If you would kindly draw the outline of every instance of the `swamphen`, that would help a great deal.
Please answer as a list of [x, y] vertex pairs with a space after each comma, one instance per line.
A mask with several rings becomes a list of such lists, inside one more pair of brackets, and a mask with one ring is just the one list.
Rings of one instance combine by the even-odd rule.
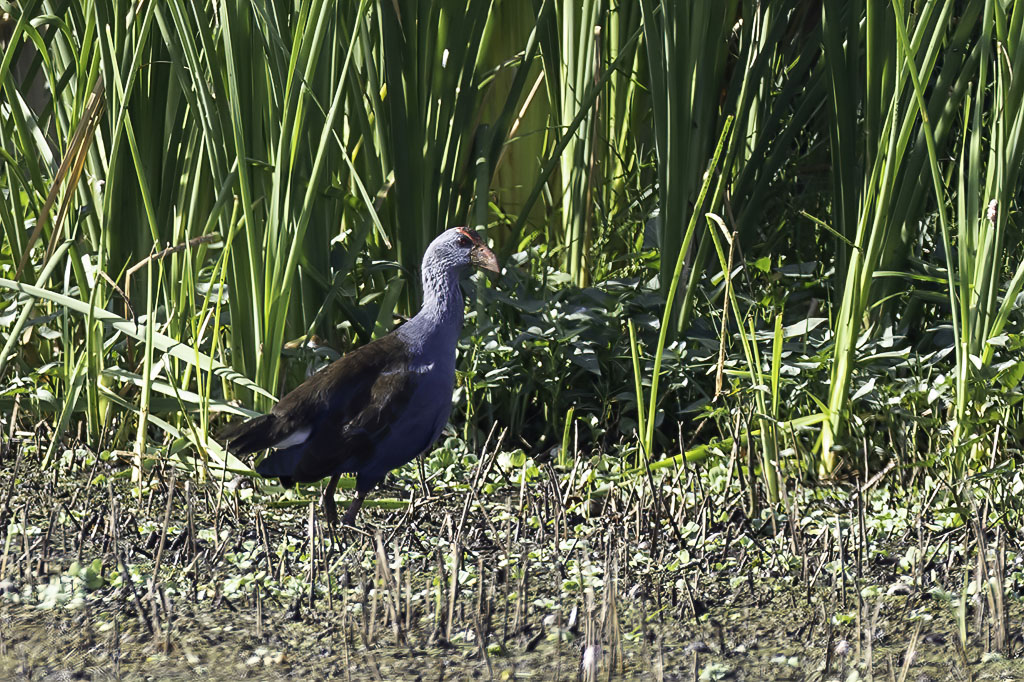
[[449, 418], [455, 375], [456, 346], [463, 320], [464, 306], [459, 278], [471, 265], [498, 274], [497, 258], [475, 231], [457, 226], [442, 233], [429, 244], [422, 261], [423, 304], [417, 315], [388, 334], [346, 354], [287, 394], [269, 413], [227, 428], [221, 435], [230, 451], [241, 455], [274, 448], [255, 468], [262, 477], [278, 477], [284, 487], [331, 477], [321, 502], [329, 523], [338, 522], [334, 495], [341, 473], [356, 473], [356, 494], [342, 521], [350, 526], [368, 492], [390, 471], [414, 459], [436, 441]]

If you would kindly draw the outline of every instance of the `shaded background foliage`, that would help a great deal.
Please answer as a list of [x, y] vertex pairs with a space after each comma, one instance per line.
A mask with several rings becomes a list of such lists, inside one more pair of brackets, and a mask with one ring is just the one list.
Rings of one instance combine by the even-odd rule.
[[[742, 440], [775, 499], [774, 473], [830, 477], [913, 440], [910, 456], [955, 470], [981, 463], [994, 426], [1018, 414], [1021, 268], [1018, 206], [1024, 79], [1024, 6], [1000, 0], [977, 3], [824, 2], [620, 3], [598, 0], [374, 2], [4, 2], [0, 70], [0, 329], [0, 405], [45, 422], [54, 443], [73, 435], [92, 447], [180, 457], [183, 467], [214, 462], [245, 470], [208, 439], [219, 415], [259, 410], [335, 354], [384, 333], [417, 306], [417, 261], [433, 234], [455, 223], [484, 230], [508, 269], [496, 289], [478, 282], [460, 355], [459, 426], [467, 440], [481, 440], [497, 422], [531, 453], [556, 452], [567, 439], [657, 459], [725, 452]], [[930, 430], [927, 447], [914, 440], [921, 427]]]

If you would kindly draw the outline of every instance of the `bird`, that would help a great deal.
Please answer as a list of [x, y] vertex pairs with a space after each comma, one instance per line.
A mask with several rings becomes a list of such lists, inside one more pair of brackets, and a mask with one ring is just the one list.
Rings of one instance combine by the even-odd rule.
[[464, 318], [464, 301], [459, 282], [463, 274], [474, 268], [496, 275], [501, 272], [495, 255], [475, 230], [456, 226], [440, 233], [425, 250], [421, 270], [423, 301], [417, 314], [387, 334], [349, 352], [311, 376], [284, 397], [267, 413], [228, 427], [219, 434], [229, 451], [239, 456], [272, 449], [254, 468], [264, 478], [279, 478], [283, 487], [330, 478], [320, 501], [325, 517], [332, 526], [337, 524], [337, 507], [334, 497], [341, 473], [356, 474], [356, 495], [347, 510], [341, 524], [354, 527], [357, 514], [368, 493], [392, 470], [410, 462], [438, 439], [450, 416], [455, 379], [456, 349]]

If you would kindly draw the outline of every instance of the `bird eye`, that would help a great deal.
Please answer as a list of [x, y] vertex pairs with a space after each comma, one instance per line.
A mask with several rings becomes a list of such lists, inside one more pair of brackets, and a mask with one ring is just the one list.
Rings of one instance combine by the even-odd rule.
[[458, 245], [463, 248], [468, 248], [472, 245], [472, 241], [469, 237], [465, 235], [461, 235], [458, 240]]

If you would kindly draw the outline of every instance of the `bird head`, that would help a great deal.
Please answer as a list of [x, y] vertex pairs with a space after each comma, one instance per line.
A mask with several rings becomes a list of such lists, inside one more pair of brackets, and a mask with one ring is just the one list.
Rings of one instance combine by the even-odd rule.
[[424, 255], [424, 269], [430, 264], [435, 264], [445, 269], [464, 269], [471, 266], [499, 275], [500, 269], [495, 256], [477, 232], [466, 227], [454, 227], [443, 232], [431, 242]]

